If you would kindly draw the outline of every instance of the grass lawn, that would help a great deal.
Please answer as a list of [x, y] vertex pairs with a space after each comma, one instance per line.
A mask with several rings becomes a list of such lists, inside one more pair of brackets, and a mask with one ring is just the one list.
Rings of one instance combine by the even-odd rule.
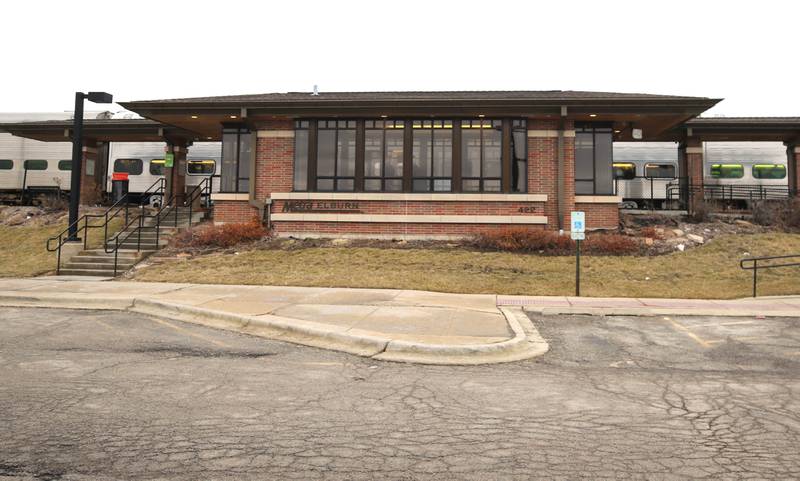
[[[293, 250], [269, 249], [244, 251], [237, 254], [214, 254], [186, 260], [174, 260], [142, 269], [136, 273], [135, 280], [206, 283], [414, 289], [460, 293], [485, 293], [535, 295], [572, 295], [574, 291], [574, 256], [555, 257], [495, 252], [481, 252], [461, 248], [441, 249], [384, 249], [374, 248], [322, 247]], [[739, 260], [747, 253], [752, 256], [800, 253], [800, 235], [781, 233], [722, 236], [703, 246], [681, 253], [649, 257], [627, 256], [583, 257], [582, 294], [588, 296], [661, 297], [695, 298], [734, 298], [750, 296], [752, 272], [739, 270]], [[800, 294], [800, 266], [759, 273], [759, 295]]]
[[[0, 251], [0, 277], [27, 277], [46, 273], [55, 270], [56, 265], [56, 253], [46, 251], [45, 244], [47, 239], [58, 234], [66, 228], [66, 224], [54, 226], [0, 226], [0, 245], [5, 246]], [[90, 229], [89, 240], [89, 248], [102, 246], [103, 229]], [[114, 232], [121, 227], [121, 222], [118, 218], [110, 223], [110, 232]]]

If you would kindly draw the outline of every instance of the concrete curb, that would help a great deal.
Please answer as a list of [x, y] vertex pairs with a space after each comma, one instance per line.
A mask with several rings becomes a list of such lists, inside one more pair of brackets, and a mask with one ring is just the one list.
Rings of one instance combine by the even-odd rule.
[[416, 343], [405, 341], [390, 341], [384, 352], [372, 357], [376, 359], [399, 362], [408, 362], [428, 364], [464, 365], [499, 363], [509, 362], [532, 358], [548, 352], [549, 346], [523, 312], [521, 308], [499, 307], [510, 327], [514, 333], [513, 337], [505, 341], [494, 343], [463, 345], [444, 345]]
[[273, 315], [256, 317], [235, 314], [180, 304], [175, 304], [147, 298], [138, 298], [127, 296], [77, 297], [73, 294], [0, 292], [0, 306], [21, 307], [71, 308], [97, 310], [125, 310], [158, 318], [191, 323], [314, 347], [344, 352], [385, 361], [447, 365], [470, 365], [500, 363], [527, 359], [544, 354], [549, 348], [520, 307], [499, 307], [514, 334], [510, 339], [495, 343], [460, 345], [430, 344], [393, 340], [375, 333]]
[[561, 307], [549, 306], [545, 307], [529, 306], [523, 306], [524, 311], [541, 315], [597, 315], [602, 316], [606, 315], [629, 316], [705, 316], [728, 317], [785, 317], [800, 318], [800, 310], [777, 310], [767, 311], [743, 307], [737, 310], [705, 308], [669, 308], [647, 307], [581, 307], [577, 306], [567, 307]]

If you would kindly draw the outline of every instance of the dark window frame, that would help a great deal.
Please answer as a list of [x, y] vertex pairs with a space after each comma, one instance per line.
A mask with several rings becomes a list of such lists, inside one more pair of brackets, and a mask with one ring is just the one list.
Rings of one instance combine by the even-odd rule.
[[[353, 119], [333, 120], [326, 120], [322, 119], [315, 122], [317, 134], [315, 137], [316, 145], [315, 154], [316, 152], [315, 167], [316, 178], [314, 184], [315, 192], [355, 192], [360, 190], [356, 182], [358, 175], [358, 153], [361, 149], [358, 140], [359, 122]], [[334, 159], [333, 168], [333, 175], [318, 175], [319, 159], [319, 131], [334, 131], [333, 146]], [[355, 139], [354, 152], [354, 168], [352, 176], [346, 175], [339, 175], [340, 159], [339, 145], [340, 131], [352, 131]], [[319, 181], [332, 181], [332, 189], [319, 189]], [[340, 189], [340, 182], [352, 182], [353, 189]], [[323, 128], [319, 128], [322, 123], [326, 124]]]
[[[502, 193], [504, 190], [503, 184], [504, 174], [504, 133], [503, 121], [500, 119], [477, 118], [479, 119], [462, 119], [459, 123], [459, 127], [462, 131], [461, 136], [461, 170], [462, 174], [461, 179], [461, 192], [470, 193]], [[465, 125], [467, 130], [479, 132], [479, 177], [472, 176], [470, 177], [463, 175], [466, 160], [464, 154], [464, 135]], [[486, 165], [485, 153], [486, 149], [485, 142], [485, 132], [489, 130], [500, 131], [500, 176], [489, 176], [485, 175]], [[466, 190], [464, 187], [466, 181], [478, 181], [478, 190]], [[498, 182], [498, 190], [486, 190], [486, 181]]]
[[[386, 180], [402, 180], [402, 193], [461, 193], [461, 171], [462, 167], [461, 120], [475, 121], [475, 118], [434, 118], [426, 119], [399, 117], [397, 118], [337, 119], [295, 118], [295, 154], [293, 160], [292, 191], [303, 192], [399, 192], [385, 189]], [[500, 180], [500, 189], [487, 192], [509, 194], [527, 194], [529, 189], [528, 174], [530, 168], [528, 157], [528, 127], [526, 118], [495, 118], [489, 119], [477, 118], [481, 121], [497, 121], [502, 130], [501, 143], [501, 176], [488, 178], [484, 180]], [[320, 130], [331, 130], [327, 122], [353, 122], [348, 130], [355, 124], [355, 176], [318, 176], [318, 140]], [[413, 175], [413, 132], [425, 128], [426, 123], [433, 139], [434, 131], [451, 131], [449, 156], [450, 154], [451, 169], [447, 176], [422, 177]], [[379, 122], [402, 123], [403, 128], [389, 129], [384, 126], [381, 179], [381, 191], [365, 190], [367, 180], [375, 180], [379, 177], [365, 175], [366, 130], [379, 130], [373, 126]], [[391, 130], [403, 130], [403, 177], [385, 177], [386, 155], [385, 132]], [[354, 180], [354, 190], [318, 189], [318, 180], [337, 179]], [[297, 131], [307, 131], [307, 159], [297, 159]], [[299, 161], [307, 162], [306, 189], [298, 188], [296, 169]], [[414, 180], [427, 180], [429, 191], [414, 190]], [[433, 190], [436, 181], [450, 181], [449, 190]], [[333, 172], [338, 174], [338, 134], [333, 140], [337, 149]], [[514, 183], [514, 170], [516, 169], [519, 191]], [[431, 148], [431, 170], [436, 152]], [[523, 144], [516, 150], [517, 135]], [[420, 122], [421, 127], [414, 129], [414, 122]], [[325, 128], [319, 129], [320, 122], [326, 122]], [[439, 122], [442, 127], [434, 128], [434, 122]], [[471, 191], [467, 193], [481, 194], [481, 191]]]
[[[0, 159], [0, 170], [13, 170], [14, 166], [14, 160], [10, 159]], [[7, 165], [9, 167], [4, 167]]]
[[[410, 183], [410, 191], [417, 193], [431, 193], [454, 192], [456, 180], [454, 174], [455, 166], [457, 159], [460, 163], [460, 156], [456, 157], [455, 152], [460, 150], [460, 141], [457, 146], [455, 133], [458, 120], [444, 119], [414, 119], [410, 121], [411, 143], [407, 148], [411, 153], [411, 164], [410, 168], [407, 172], [411, 172]], [[414, 132], [421, 132], [426, 131], [430, 132], [430, 175], [426, 176], [415, 176], [413, 173], [413, 136]], [[436, 155], [436, 131], [450, 131], [450, 161], [451, 167], [449, 176], [439, 176], [433, 175], [436, 169], [434, 164]], [[436, 190], [436, 182], [449, 181], [449, 189], [445, 190]], [[428, 190], [417, 190], [413, 187], [417, 181], [428, 183]]]
[[[252, 154], [255, 150], [254, 140], [252, 137], [252, 133], [248, 127], [243, 125], [227, 125], [223, 124], [223, 137], [220, 160], [221, 165], [220, 176], [220, 193], [249, 193], [251, 184], [250, 174], [252, 167]], [[236, 135], [235, 169], [236, 175], [233, 190], [226, 190], [225, 179], [225, 136]], [[244, 137], [248, 137], [250, 152], [247, 159], [248, 167], [244, 176], [242, 174], [242, 146]], [[246, 188], [241, 187], [244, 181]]]
[[[49, 169], [49, 164], [48, 160], [44, 159], [25, 159], [23, 166], [24, 170], [37, 171], [41, 171]], [[29, 166], [36, 162], [43, 162], [43, 168], [32, 168]]]
[[[404, 187], [405, 150], [407, 149], [405, 140], [406, 124], [405, 120], [390, 120], [386, 119], [374, 120], [364, 120], [364, 130], [365, 132], [363, 144], [364, 160], [363, 191], [368, 192], [404, 192]], [[400, 132], [402, 135], [401, 176], [386, 176], [387, 154], [387, 132]], [[377, 132], [381, 132], [381, 151], [380, 172], [379, 176], [366, 175], [366, 131]], [[400, 181], [400, 190], [387, 190], [386, 185], [386, 181]], [[380, 189], [377, 190], [367, 189], [367, 181], [380, 181]], [[356, 145], [357, 150], [362, 150], [362, 145]]]
[[[63, 159], [58, 161], [57, 165], [57, 169], [60, 171], [71, 171], [72, 169], [72, 161], [69, 159]], [[63, 167], [67, 162], [69, 166], [69, 168], [63, 168]]]
[[[744, 164], [738, 163], [723, 163], [714, 163], [709, 166], [709, 176], [716, 179], [740, 179], [744, 177], [745, 173], [745, 168]], [[727, 175], [722, 175], [724, 172], [727, 173], [734, 171], [734, 170], [742, 174], [740, 175], [733, 176]]]
[[[312, 121], [308, 120], [296, 120], [294, 123], [294, 146], [293, 157], [292, 180], [292, 192], [305, 192], [310, 191], [309, 186], [313, 185], [311, 179], [311, 154], [312, 150], [311, 146], [312, 130]], [[306, 134], [305, 158], [298, 157], [298, 132], [302, 132]], [[300, 163], [304, 164], [305, 177], [302, 181], [303, 185], [298, 183], [301, 179], [297, 177], [298, 167]]]
[[[613, 195], [614, 178], [613, 165], [613, 125], [601, 122], [591, 122], [589, 123], [575, 123], [575, 129], [576, 137], [574, 151], [574, 171], [575, 195]], [[608, 137], [611, 141], [610, 165], [610, 180], [607, 190], [598, 190], [597, 168], [598, 158], [597, 140], [598, 134]], [[578, 169], [577, 140], [578, 134], [592, 134], [592, 178], [578, 177]], [[592, 182], [592, 192], [588, 193], [578, 192], [577, 186], [578, 182]]]

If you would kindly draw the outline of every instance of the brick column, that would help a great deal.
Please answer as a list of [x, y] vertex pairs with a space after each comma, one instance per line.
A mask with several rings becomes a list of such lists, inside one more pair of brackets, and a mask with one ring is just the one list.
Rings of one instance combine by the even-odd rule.
[[90, 205], [100, 203], [103, 195], [102, 186], [97, 180], [96, 173], [98, 169], [103, 167], [99, 165], [98, 150], [98, 145], [96, 141], [85, 138], [81, 159], [81, 186], [79, 203], [82, 205]]
[[689, 201], [688, 210], [691, 212], [697, 204], [704, 201], [703, 179], [704, 177], [703, 152], [702, 141], [698, 139], [687, 139], [684, 149], [683, 162], [686, 169], [684, 175], [688, 176], [689, 192]]
[[176, 200], [180, 203], [184, 202], [185, 192], [187, 145], [185, 142], [169, 142], [165, 148], [165, 153], [171, 153], [174, 155], [173, 168], [164, 168], [166, 185], [166, 198], [170, 198], [173, 194]]
[[790, 144], [787, 147], [788, 182], [790, 196], [800, 197], [800, 145]]
[[[528, 192], [532, 194], [546, 194], [548, 198], [544, 208], [544, 213], [548, 219], [548, 229], [558, 229], [558, 192], [557, 185], [558, 163], [559, 128], [558, 121], [550, 120], [528, 119]], [[563, 221], [565, 226], [569, 224], [569, 216], [575, 205], [574, 162], [574, 128], [572, 122], [566, 122], [563, 133], [564, 163], [564, 190]]]
[[293, 187], [294, 139], [294, 128], [291, 120], [277, 120], [269, 122], [262, 122], [257, 125], [255, 165], [253, 169], [255, 178], [250, 180], [255, 183], [255, 197], [256, 201], [262, 202], [268, 198], [272, 192], [291, 192]]

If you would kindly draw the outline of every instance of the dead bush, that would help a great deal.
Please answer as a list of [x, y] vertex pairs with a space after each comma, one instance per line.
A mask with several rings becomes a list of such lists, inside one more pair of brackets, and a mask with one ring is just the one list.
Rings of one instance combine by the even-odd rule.
[[186, 230], [174, 238], [174, 243], [176, 247], [183, 247], [224, 248], [231, 247], [238, 244], [262, 239], [268, 235], [267, 231], [257, 219], [244, 223], [228, 223], [218, 226], [210, 225], [205, 225]]
[[788, 230], [800, 230], [800, 198], [795, 198], [787, 201], [782, 220], [784, 228]]
[[711, 215], [714, 210], [714, 205], [710, 202], [703, 200], [704, 201], [699, 201], [694, 204], [692, 209], [687, 216], [688, 220], [697, 223], [707, 222], [711, 219]]
[[[575, 244], [568, 235], [559, 235], [556, 231], [518, 228], [508, 228], [497, 231], [482, 233], [474, 235], [471, 242], [472, 246], [482, 250], [488, 250], [512, 252], [540, 253], [547, 255], [571, 255], [575, 249]], [[606, 255], [620, 255], [638, 253], [641, 247], [640, 243], [635, 239], [619, 234], [590, 233], [581, 248], [587, 253]]]
[[755, 201], [752, 205], [752, 213], [753, 223], [764, 226], [776, 226], [782, 224], [785, 206], [783, 202], [765, 200], [763, 201]]

